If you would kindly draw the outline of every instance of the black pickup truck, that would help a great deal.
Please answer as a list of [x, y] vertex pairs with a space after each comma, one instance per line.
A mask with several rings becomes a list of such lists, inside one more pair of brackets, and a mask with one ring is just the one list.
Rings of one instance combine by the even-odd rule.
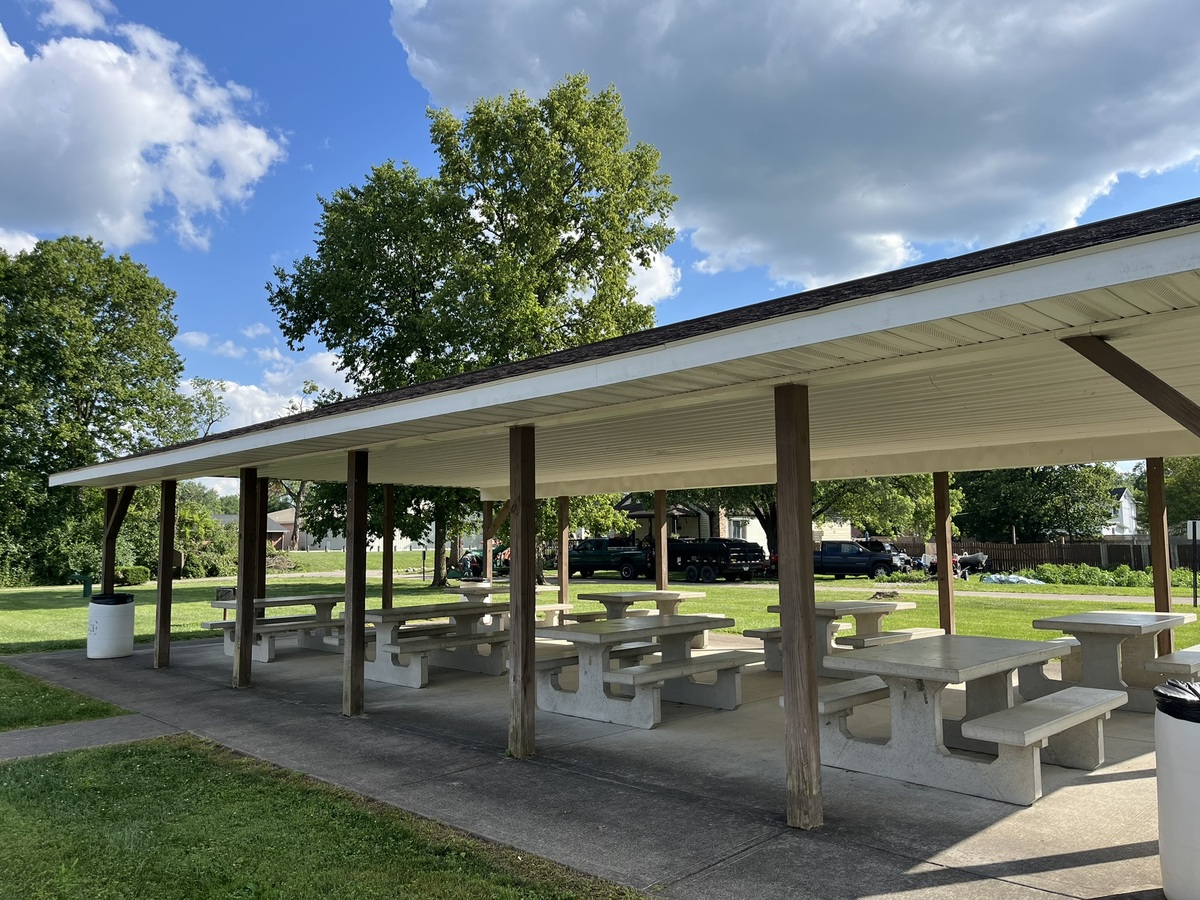
[[569, 574], [578, 574], [586, 579], [597, 571], [608, 570], [617, 571], [621, 578], [629, 580], [642, 576], [653, 577], [652, 553], [632, 543], [620, 543], [629, 539], [589, 538], [572, 542], [569, 549]]
[[749, 581], [756, 575], [764, 574], [767, 567], [765, 553], [759, 544], [743, 540], [730, 538], [713, 538], [705, 540], [690, 540], [684, 539], [668, 541], [668, 571], [683, 573], [684, 580], [691, 582], [712, 582], [721, 577], [731, 581], [738, 580]]
[[863, 576], [877, 580], [906, 569], [902, 555], [898, 553], [873, 551], [853, 541], [824, 541], [814, 551], [814, 574], [832, 575], [839, 579], [848, 576]]

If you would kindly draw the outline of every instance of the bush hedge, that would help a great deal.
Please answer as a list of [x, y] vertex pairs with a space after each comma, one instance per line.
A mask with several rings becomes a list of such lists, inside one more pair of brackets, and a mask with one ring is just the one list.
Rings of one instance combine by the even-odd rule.
[[116, 584], [127, 585], [137, 585], [145, 583], [150, 580], [150, 569], [144, 566], [133, 565], [116, 567], [114, 571]]
[[[1153, 569], [1135, 570], [1124, 564], [1112, 569], [1103, 569], [1086, 564], [1043, 564], [1031, 569], [1021, 570], [1016, 574], [1052, 584], [1062, 584], [1091, 585], [1109, 587], [1129, 587], [1148, 588], [1153, 587]], [[1193, 577], [1190, 568], [1180, 568], [1171, 571], [1172, 586], [1189, 586]]]

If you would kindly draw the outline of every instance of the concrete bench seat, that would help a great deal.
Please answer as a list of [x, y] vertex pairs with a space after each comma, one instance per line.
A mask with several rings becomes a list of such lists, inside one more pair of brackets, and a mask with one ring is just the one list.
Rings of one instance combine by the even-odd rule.
[[1104, 762], [1103, 721], [1109, 717], [1112, 710], [1125, 704], [1128, 698], [1126, 692], [1074, 686], [962, 723], [961, 732], [964, 737], [998, 744], [999, 762], [1013, 767], [1016, 772], [1036, 771], [1043, 756], [1046, 762], [1071, 768], [1093, 770]]
[[945, 631], [940, 628], [911, 628], [861, 635], [852, 635], [839, 638], [840, 642], [857, 649], [862, 648], [879, 646], [927, 637], [944, 635]]
[[1148, 671], [1174, 676], [1195, 676], [1200, 673], [1200, 646], [1178, 650], [1146, 661], [1145, 666]]
[[[763, 661], [763, 654], [756, 651], [734, 650], [693, 656], [680, 660], [667, 660], [648, 662], [607, 670], [603, 675], [604, 684], [619, 688], [632, 688], [635, 703], [645, 697], [651, 698], [649, 704], [655, 706], [666, 681], [671, 683], [665, 699], [720, 709], [737, 709], [741, 703], [741, 670], [743, 666]], [[716, 684], [694, 682], [693, 676], [706, 673], [716, 673]], [[642, 727], [652, 727], [656, 722]]]
[[593, 611], [564, 614], [561, 618], [563, 622], [592, 622], [607, 619], [607, 611], [600, 611]]
[[[661, 645], [649, 642], [641, 642], [622, 645], [613, 648], [609, 653], [609, 660], [625, 661], [630, 659], [639, 660], [645, 656], [652, 655], [661, 651]], [[578, 665], [579, 661], [578, 653], [568, 652], [562, 655], [542, 657], [536, 660], [535, 669], [540, 672], [558, 672], [565, 668]]]
[[[422, 688], [428, 684], [430, 665], [439, 666], [484, 674], [500, 675], [507, 671], [506, 650], [510, 635], [508, 631], [465, 632], [431, 631], [422, 626], [412, 626], [406, 633], [403, 629], [397, 639], [377, 643], [374, 659], [368, 660], [364, 672], [366, 679], [415, 688]], [[453, 629], [454, 625], [442, 625], [443, 629]]]
[[[744, 637], [757, 638], [763, 642], [765, 658], [764, 668], [768, 671], [782, 672], [782, 653], [781, 646], [782, 626], [775, 626], [755, 629], [747, 629], [742, 632]], [[848, 623], [837, 623], [836, 630], [840, 632], [850, 630], [852, 626]]]
[[885, 682], [879, 676], [871, 675], [822, 686], [818, 688], [818, 713], [823, 716], [848, 715], [856, 706], [888, 698], [889, 690]]
[[440, 634], [436, 633], [418, 634], [382, 644], [377, 647], [377, 652], [400, 654], [426, 654], [434, 651], [454, 649], [489, 644], [506, 643], [509, 638], [508, 633], [494, 632], [460, 634], [456, 633]]
[[[253, 628], [254, 641], [252, 651], [252, 659], [263, 662], [273, 661], [275, 657], [275, 637], [281, 634], [298, 634], [305, 633], [313, 635], [319, 630], [330, 630], [338, 627], [338, 623], [328, 620], [318, 620], [315, 615], [302, 615], [278, 616], [255, 620]], [[224, 636], [223, 644], [225, 655], [234, 657], [236, 646], [235, 638], [236, 618], [202, 623], [202, 628], [223, 630]]]

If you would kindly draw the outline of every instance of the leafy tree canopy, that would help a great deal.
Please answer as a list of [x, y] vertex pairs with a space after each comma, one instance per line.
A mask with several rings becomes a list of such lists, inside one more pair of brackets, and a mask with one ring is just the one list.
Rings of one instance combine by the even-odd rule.
[[631, 280], [634, 265], [646, 266], [675, 239], [666, 221], [674, 201], [667, 176], [658, 172], [659, 153], [641, 142], [632, 147], [619, 95], [612, 87], [592, 95], [585, 75], [574, 75], [555, 86], [538, 102], [520, 92], [476, 102], [462, 121], [446, 110], [430, 110], [431, 138], [441, 162], [438, 176], [424, 178], [411, 165], [388, 162], [373, 169], [364, 185], [346, 188], [323, 200], [316, 254], [296, 261], [292, 272], [278, 267], [267, 292], [289, 346], [298, 350], [311, 335], [339, 353], [351, 382], [365, 392], [392, 389], [636, 331], [653, 324], [653, 308], [636, 302]]
[[1083, 539], [1096, 537], [1113, 513], [1114, 501], [1110, 491], [1121, 484], [1121, 474], [1108, 464], [1074, 464], [1070, 465], [955, 473], [955, 477], [964, 494], [964, 505], [955, 522], [962, 534], [986, 541], [1010, 541], [1015, 527], [1017, 541], [1040, 542], [1064, 537]]
[[127, 256], [106, 255], [101, 242], [64, 236], [13, 256], [0, 252], [0, 579], [62, 580], [63, 576], [62, 530], [85, 515], [84, 491], [47, 488], [47, 473], [94, 463], [99, 460], [193, 437], [196, 409], [178, 391], [182, 362], [171, 343], [177, 330], [173, 312], [174, 293]]
[[[300, 349], [311, 336], [338, 353], [350, 382], [362, 392], [390, 390], [633, 332], [653, 325], [653, 308], [637, 302], [631, 279], [634, 265], [648, 267], [675, 237], [667, 222], [674, 200], [654, 147], [631, 141], [620, 98], [612, 87], [593, 95], [585, 75], [568, 76], [536, 102], [521, 92], [475, 102], [463, 120], [444, 110], [429, 110], [430, 137], [441, 162], [436, 177], [422, 176], [412, 165], [389, 162], [372, 169], [364, 185], [342, 189], [322, 200], [316, 253], [296, 261], [291, 271], [278, 267], [266, 289], [290, 348]], [[418, 489], [407, 500], [401, 531], [414, 539], [423, 536], [424, 500], [433, 500], [433, 521], [449, 531], [478, 514], [478, 492]], [[310, 532], [322, 533], [339, 509], [337, 488], [313, 486], [303, 503]]]
[[[1172, 533], [1183, 534], [1189, 520], [1200, 520], [1200, 457], [1176, 457], [1164, 459], [1164, 492], [1169, 528]], [[1140, 463], [1134, 470], [1131, 481], [1138, 507], [1138, 524], [1143, 530], [1148, 526], [1149, 510], [1145, 465]]]

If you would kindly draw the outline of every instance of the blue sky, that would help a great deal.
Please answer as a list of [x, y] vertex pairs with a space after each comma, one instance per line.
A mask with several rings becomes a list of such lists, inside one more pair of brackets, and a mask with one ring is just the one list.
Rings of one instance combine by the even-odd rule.
[[178, 293], [176, 311], [187, 375], [226, 380], [230, 427], [277, 415], [307, 379], [337, 387], [336, 358], [318, 346], [292, 354], [281, 338], [264, 289], [273, 272], [311, 250], [319, 196], [363, 180], [370, 167], [393, 157], [434, 174], [425, 113], [430, 104], [462, 111], [473, 99], [521, 89], [536, 97], [569, 72], [587, 71], [597, 89], [611, 83], [622, 93], [634, 137], [656, 145], [674, 182], [679, 239], [638, 284], [665, 323], [1046, 231], [1200, 195], [1200, 13], [1190, 0], [1095, 0], [1085, 3], [1008, 0], [1004, 4], [759, 0], [746, 4], [672, 0], [617, 0], [575, 6], [549, 0], [391, 0], [181, 3], [144, 0], [0, 0], [0, 244], [12, 253], [63, 233], [93, 234], [115, 252], [127, 252]]

